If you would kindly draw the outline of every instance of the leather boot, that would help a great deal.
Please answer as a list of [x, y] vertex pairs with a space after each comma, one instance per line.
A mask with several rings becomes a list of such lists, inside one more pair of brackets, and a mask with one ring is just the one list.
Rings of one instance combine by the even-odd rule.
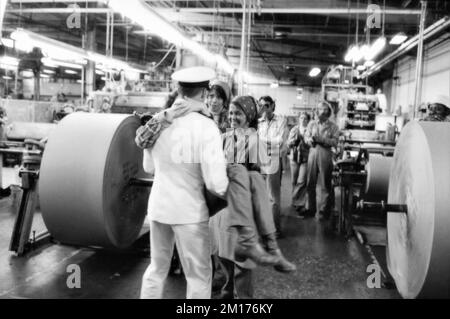
[[279, 257], [275, 255], [267, 253], [262, 246], [258, 241], [258, 237], [255, 231], [252, 227], [236, 227], [239, 235], [238, 243], [235, 249], [235, 260], [241, 262], [248, 258], [258, 264], [263, 266], [276, 265], [279, 261]]
[[268, 253], [274, 256], [277, 256], [279, 260], [278, 263], [274, 265], [274, 269], [280, 272], [286, 273], [295, 271], [296, 270], [296, 266], [292, 263], [287, 260], [284, 256], [279, 248], [275, 233], [274, 233], [263, 236], [263, 239]]

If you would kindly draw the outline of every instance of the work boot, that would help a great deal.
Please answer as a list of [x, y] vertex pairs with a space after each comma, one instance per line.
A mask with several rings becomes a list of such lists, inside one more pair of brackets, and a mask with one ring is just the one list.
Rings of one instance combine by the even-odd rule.
[[274, 256], [277, 256], [279, 260], [277, 264], [274, 265], [274, 269], [280, 272], [286, 273], [295, 271], [296, 270], [296, 266], [292, 263], [287, 260], [284, 256], [279, 248], [275, 233], [274, 233], [263, 236], [263, 240], [267, 249], [268, 253]]
[[235, 249], [235, 260], [240, 262], [245, 261], [246, 257], [250, 259], [259, 265], [265, 266], [276, 265], [279, 261], [279, 257], [266, 252], [262, 246], [258, 241], [257, 235], [255, 231], [252, 227], [236, 227], [239, 235], [238, 243]]

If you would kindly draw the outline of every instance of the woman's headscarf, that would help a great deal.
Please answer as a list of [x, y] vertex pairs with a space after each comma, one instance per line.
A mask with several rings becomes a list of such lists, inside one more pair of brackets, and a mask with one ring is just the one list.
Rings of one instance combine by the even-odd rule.
[[256, 128], [257, 124], [257, 114], [258, 114], [256, 101], [253, 97], [249, 96], [239, 96], [235, 98], [234, 98], [231, 103], [241, 108], [244, 113], [245, 114], [250, 127]]

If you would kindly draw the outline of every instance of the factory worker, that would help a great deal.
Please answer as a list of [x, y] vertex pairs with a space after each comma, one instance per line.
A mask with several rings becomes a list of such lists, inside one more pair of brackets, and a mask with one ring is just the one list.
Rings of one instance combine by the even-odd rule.
[[111, 113], [111, 103], [110, 98], [105, 96], [104, 98], [103, 96], [103, 100], [100, 108], [99, 113]]
[[[212, 270], [209, 224], [209, 213], [203, 191], [204, 185], [212, 193], [218, 196], [224, 196], [228, 187], [225, 159], [219, 130], [213, 121], [197, 112], [191, 112], [174, 119], [170, 125], [160, 133], [152, 148], [144, 149], [144, 169], [148, 172], [154, 172], [154, 181], [148, 204], [148, 216], [150, 223], [151, 262], [143, 276], [140, 298], [163, 298], [163, 290], [169, 270], [175, 242], [187, 283], [186, 297], [207, 299], [211, 297]], [[192, 67], [175, 72], [172, 77], [178, 84], [179, 97], [203, 104], [209, 87], [209, 81], [216, 76], [213, 69], [202, 67]]]
[[[260, 234], [265, 250], [270, 254], [266, 257], [278, 272], [288, 273], [296, 270], [296, 266], [288, 261], [283, 255], [278, 245], [276, 237], [276, 230], [265, 183], [260, 172], [266, 169], [265, 164], [269, 163], [265, 149], [265, 144], [260, 143], [257, 132], [257, 102], [250, 96], [238, 96], [231, 101], [229, 112], [230, 129], [222, 135], [225, 155], [229, 164], [235, 169], [229, 172], [229, 179], [235, 178], [242, 187], [230, 187], [234, 200], [229, 202], [228, 208], [213, 217], [210, 223], [219, 258], [220, 269], [225, 275], [225, 280], [221, 281], [216, 271], [213, 282], [218, 298], [253, 298], [253, 284], [252, 275], [255, 264], [246, 258], [238, 258], [242, 251], [247, 257], [256, 253], [265, 256], [264, 252], [258, 252], [257, 248], [262, 249], [254, 244]], [[238, 229], [239, 243], [235, 248], [235, 234], [232, 229], [234, 227]], [[240, 176], [234, 176], [236, 171]], [[236, 166], [242, 169], [237, 171]], [[277, 258], [270, 258], [271, 255]]]
[[308, 208], [311, 214], [315, 215], [316, 211], [316, 185], [319, 183], [321, 193], [319, 207], [318, 219], [328, 218], [331, 212], [333, 200], [332, 197], [332, 172], [333, 168], [332, 155], [332, 147], [336, 147], [338, 142], [339, 132], [337, 125], [329, 119], [333, 111], [329, 103], [323, 101], [318, 104], [317, 113], [317, 119], [309, 123], [305, 133], [305, 142], [311, 146], [309, 153], [307, 170]]
[[380, 109], [383, 114], [387, 113], [387, 99], [385, 94], [383, 93], [382, 93], [381, 89], [378, 89], [376, 95], [377, 101], [377, 105], [379, 109]]
[[307, 166], [309, 150], [309, 145], [306, 143], [304, 138], [307, 126], [311, 118], [309, 114], [305, 112], [302, 112], [299, 117], [299, 123], [292, 128], [290, 132], [287, 144], [291, 151], [290, 154], [291, 181], [292, 185], [292, 204], [295, 208], [299, 216], [304, 218], [307, 213], [306, 210], [307, 188], [306, 189], [307, 181]]
[[424, 121], [450, 122], [450, 99], [448, 96], [444, 95], [438, 95], [433, 98], [429, 104], [429, 112], [428, 116], [424, 118]]
[[287, 126], [286, 119], [280, 115], [274, 113], [275, 109], [275, 101], [269, 96], [264, 96], [259, 99], [259, 114], [260, 118], [258, 126], [258, 134], [261, 141], [267, 144], [268, 155], [275, 165], [273, 167], [277, 168], [266, 174], [265, 175], [266, 183], [271, 204], [278, 237], [281, 237], [281, 211], [280, 204], [281, 200], [280, 195], [281, 189], [282, 159], [287, 153], [287, 141], [289, 132]]

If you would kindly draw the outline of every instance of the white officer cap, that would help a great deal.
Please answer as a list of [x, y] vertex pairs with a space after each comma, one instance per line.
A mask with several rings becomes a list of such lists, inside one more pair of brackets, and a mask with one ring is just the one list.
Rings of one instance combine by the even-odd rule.
[[441, 104], [450, 109], [450, 100], [449, 96], [448, 96], [441, 94], [439, 95], [437, 95], [432, 98], [429, 104]]
[[177, 71], [172, 74], [172, 79], [178, 82], [179, 86], [190, 87], [202, 87], [209, 88], [209, 82], [216, 77], [216, 73], [212, 68], [200, 66], [195, 67], [191, 67], [182, 69]]

